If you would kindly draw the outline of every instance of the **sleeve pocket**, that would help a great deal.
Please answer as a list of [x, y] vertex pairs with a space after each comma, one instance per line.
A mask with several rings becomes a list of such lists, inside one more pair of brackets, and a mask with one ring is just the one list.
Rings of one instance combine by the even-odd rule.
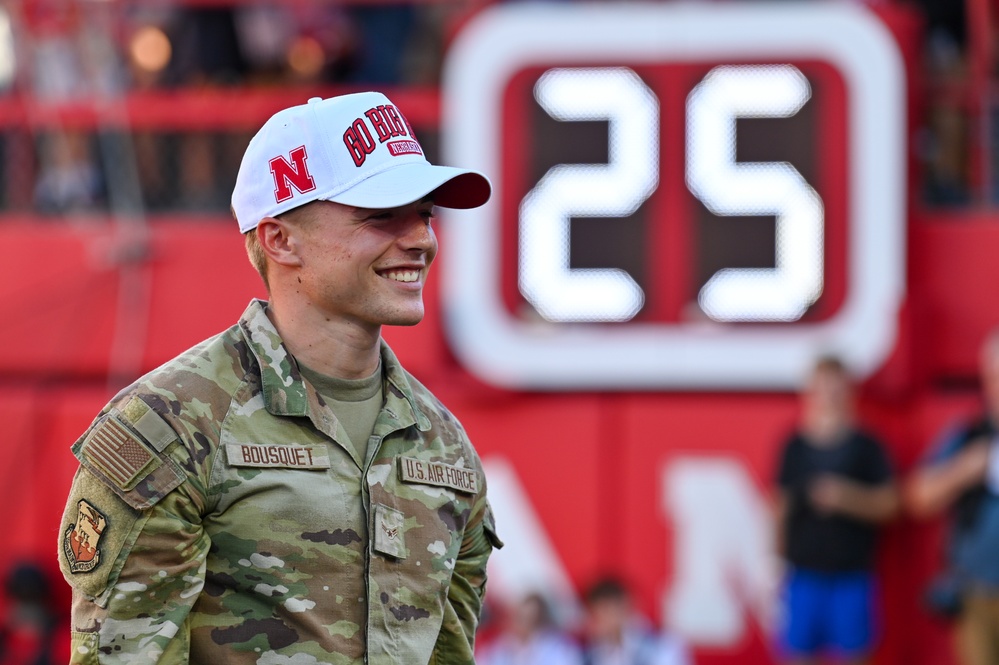
[[99, 663], [98, 656], [98, 634], [95, 632], [85, 632], [71, 631], [71, 650], [70, 661], [71, 665], [96, 665]]

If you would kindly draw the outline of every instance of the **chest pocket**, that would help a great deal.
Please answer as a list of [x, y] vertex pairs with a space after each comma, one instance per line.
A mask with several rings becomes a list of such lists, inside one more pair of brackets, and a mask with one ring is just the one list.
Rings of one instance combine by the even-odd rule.
[[448, 578], [454, 565], [471, 508], [471, 501], [481, 482], [479, 472], [456, 465], [401, 456], [384, 465], [383, 474], [385, 481], [372, 486], [373, 525], [372, 550], [395, 560], [406, 559], [408, 564], [436, 571]]
[[329, 478], [342, 472], [340, 461], [331, 457], [329, 447], [323, 443], [290, 444], [234, 443], [223, 443], [213, 466], [211, 482], [212, 493], [219, 495], [218, 512], [246, 510], [256, 514], [251, 521], [258, 525], [267, 518], [288, 519], [301, 519], [318, 512], [342, 513], [347, 498], [342, 490], [350, 485], [346, 482], [331, 482]]

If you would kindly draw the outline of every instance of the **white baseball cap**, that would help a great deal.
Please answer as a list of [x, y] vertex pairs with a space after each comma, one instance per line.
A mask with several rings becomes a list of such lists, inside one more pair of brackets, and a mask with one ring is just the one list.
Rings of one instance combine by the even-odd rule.
[[491, 186], [486, 176], [474, 171], [430, 164], [404, 116], [385, 95], [374, 91], [324, 99], [312, 98], [305, 104], [282, 110], [270, 118], [251, 140], [242, 159], [232, 197], [232, 205], [241, 232], [252, 231], [264, 217], [272, 217], [314, 200], [324, 200], [362, 208], [383, 209], [408, 205], [434, 192], [434, 203], [442, 207], [466, 209], [480, 206], [490, 198]]

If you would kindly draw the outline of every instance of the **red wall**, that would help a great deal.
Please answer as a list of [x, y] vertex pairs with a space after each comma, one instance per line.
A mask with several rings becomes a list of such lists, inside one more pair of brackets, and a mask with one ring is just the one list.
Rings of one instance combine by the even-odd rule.
[[[117, 353], [139, 361], [117, 365], [126, 375], [149, 370], [192, 344], [234, 322], [250, 298], [263, 293], [231, 221], [160, 220], [150, 224], [148, 263], [113, 263], [117, 232], [103, 222], [86, 225], [11, 223], [0, 226], [0, 242], [7, 251], [0, 268], [0, 304], [6, 315], [0, 329], [0, 416], [7, 445], [0, 447], [0, 495], [8, 509], [4, 545], [8, 562], [26, 555], [54, 565], [59, 516], [75, 464], [68, 448], [123, 379], [108, 379]], [[385, 332], [404, 362], [460, 416], [484, 457], [500, 455], [513, 464], [573, 583], [581, 585], [603, 570], [621, 570], [638, 586], [642, 608], [658, 619], [661, 593], [671, 584], [673, 527], [662, 515], [658, 476], [665, 463], [679, 456], [726, 456], [746, 467], [762, 495], [767, 491], [777, 444], [795, 417], [795, 399], [789, 394], [562, 393], [538, 394], [504, 392], [482, 385], [459, 367], [447, 349], [440, 323], [436, 284], [432, 279], [427, 320], [418, 327]], [[861, 409], [872, 428], [886, 437], [900, 470], [908, 469], [940, 427], [977, 406], [974, 382], [976, 350], [985, 332], [999, 321], [999, 305], [991, 293], [999, 278], [999, 263], [990, 260], [990, 248], [999, 246], [999, 219], [918, 219], [911, 226], [908, 318], [901, 348], [887, 370], [866, 385]], [[887, 635], [879, 663], [949, 663], [944, 628], [932, 622], [918, 606], [919, 590], [938, 564], [939, 528], [902, 521], [890, 528], [882, 553]], [[755, 627], [735, 650], [698, 652], [702, 662], [768, 663], [765, 639]], [[442, 251], [448, 252], [446, 226], [441, 233]]]

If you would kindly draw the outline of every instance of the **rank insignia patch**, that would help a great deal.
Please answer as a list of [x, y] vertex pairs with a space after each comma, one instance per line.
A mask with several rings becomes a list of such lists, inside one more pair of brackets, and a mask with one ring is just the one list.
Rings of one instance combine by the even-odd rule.
[[375, 527], [374, 550], [399, 559], [405, 559], [407, 555], [404, 530], [405, 518], [404, 514], [396, 510], [380, 504], [375, 504]]
[[95, 569], [100, 563], [100, 555], [99, 542], [107, 527], [107, 520], [104, 514], [84, 499], [78, 501], [78, 514], [77, 523], [69, 525], [64, 534], [63, 544], [64, 552], [72, 573], [89, 572]]

